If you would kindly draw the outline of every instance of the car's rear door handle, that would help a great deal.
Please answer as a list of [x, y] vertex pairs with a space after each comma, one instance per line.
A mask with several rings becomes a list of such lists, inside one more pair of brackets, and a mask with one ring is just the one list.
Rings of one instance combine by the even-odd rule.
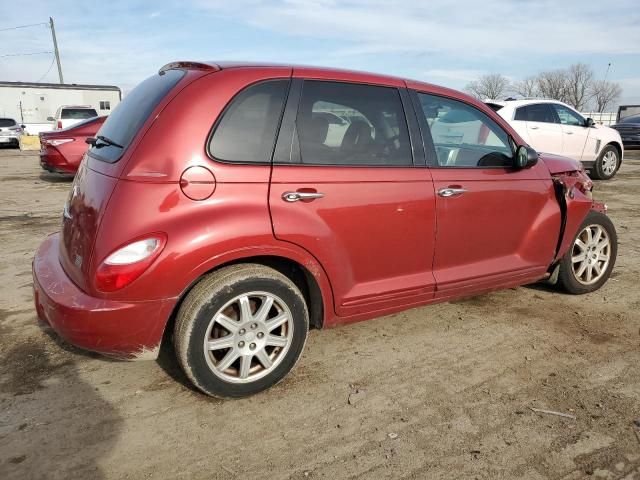
[[568, 132], [563, 132], [568, 135], [572, 135], [573, 133], [574, 132], [566, 131]]
[[533, 130], [536, 130], [540, 128], [537, 126], [530, 126], [529, 128]]
[[463, 188], [459, 188], [447, 187], [448, 188], [443, 188], [439, 190], [438, 191], [438, 195], [442, 197], [450, 197], [457, 196], [461, 195], [467, 191], [467, 190]]
[[324, 193], [318, 192], [297, 192], [299, 191], [293, 192], [289, 191], [282, 194], [282, 199], [287, 202], [294, 202], [302, 200], [311, 200], [325, 197], [324, 196]]

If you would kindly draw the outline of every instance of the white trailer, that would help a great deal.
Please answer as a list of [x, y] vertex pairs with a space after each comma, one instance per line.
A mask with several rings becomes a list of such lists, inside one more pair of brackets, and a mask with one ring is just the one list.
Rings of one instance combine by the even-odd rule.
[[19, 82], [12, 82], [0, 81], [0, 117], [7, 117], [15, 119], [19, 123], [24, 124], [29, 135], [53, 129], [53, 123], [47, 119], [55, 116], [57, 109], [63, 105], [90, 105], [97, 111], [98, 115], [108, 115], [121, 100], [121, 89], [115, 86], [97, 85], [63, 84]]

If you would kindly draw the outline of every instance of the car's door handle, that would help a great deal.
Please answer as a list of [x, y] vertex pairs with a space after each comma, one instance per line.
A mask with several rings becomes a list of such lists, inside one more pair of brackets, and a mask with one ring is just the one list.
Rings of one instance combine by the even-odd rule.
[[572, 135], [573, 133], [574, 132], [566, 131], [568, 132], [563, 132], [568, 135]]
[[324, 196], [324, 193], [316, 192], [293, 192], [289, 191], [282, 194], [282, 199], [287, 202], [294, 202], [302, 200], [311, 200], [325, 197]]
[[439, 190], [438, 191], [438, 195], [442, 197], [449, 197], [458, 196], [466, 192], [467, 190], [463, 188], [458, 188], [446, 187], [448, 188], [443, 188]]
[[540, 128], [537, 126], [530, 126], [529, 128], [533, 130], [536, 130]]

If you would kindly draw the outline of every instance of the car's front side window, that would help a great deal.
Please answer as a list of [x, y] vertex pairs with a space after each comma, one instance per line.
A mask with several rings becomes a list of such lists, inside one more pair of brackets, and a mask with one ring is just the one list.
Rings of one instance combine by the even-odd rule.
[[564, 125], [575, 126], [585, 126], [585, 119], [580, 115], [576, 112], [562, 105], [557, 104], [553, 104], [553, 108], [554, 108], [560, 120], [560, 123]]
[[398, 90], [389, 87], [325, 81], [305, 80], [296, 121], [297, 133], [299, 140], [302, 164], [358, 166], [412, 166], [411, 146], [404, 111]]
[[472, 106], [460, 101], [434, 95], [418, 93], [418, 97], [431, 135], [436, 152], [438, 165], [442, 167], [460, 167], [464, 168], [483, 167], [507, 167], [513, 165], [514, 148], [508, 134], [495, 122], [483, 112]]

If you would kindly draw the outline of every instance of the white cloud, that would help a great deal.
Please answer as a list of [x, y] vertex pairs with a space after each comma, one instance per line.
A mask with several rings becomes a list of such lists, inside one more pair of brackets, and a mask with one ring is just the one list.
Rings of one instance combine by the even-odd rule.
[[[423, 3], [406, 0], [396, 2], [355, 0], [338, 2], [330, 0], [280, 0], [276, 1], [238, 0], [232, 3], [225, 3], [218, 0], [195, 0], [195, 5], [220, 15], [228, 15], [254, 26], [286, 34], [321, 39], [344, 40], [345, 48], [336, 53], [343, 54], [379, 53], [393, 51], [429, 51], [459, 55], [465, 57], [529, 54], [559, 55], [569, 53], [592, 54], [640, 54], [640, 31], [637, 12], [637, 1], [622, 0], [609, 10], [601, 4], [596, 6], [575, 0], [560, 2], [545, 0], [526, 2], [507, 0], [485, 0], [480, 4], [474, 0], [459, 0], [453, 4], [447, 0], [433, 0]], [[613, 36], [608, 27], [615, 24]]]
[[436, 83], [443, 80], [457, 82], [470, 82], [478, 79], [482, 75], [487, 73], [479, 70], [459, 69], [431, 69], [423, 72], [423, 77], [428, 80], [431, 79], [435, 79], [434, 83]]

